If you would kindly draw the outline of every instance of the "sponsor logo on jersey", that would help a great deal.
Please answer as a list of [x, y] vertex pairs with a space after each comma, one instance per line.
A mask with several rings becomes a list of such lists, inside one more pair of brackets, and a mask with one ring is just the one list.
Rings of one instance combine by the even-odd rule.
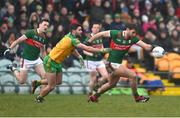
[[39, 48], [43, 47], [43, 44], [39, 42], [29, 38], [30, 39], [28, 39], [24, 42], [32, 46]]
[[127, 50], [132, 46], [130, 45], [122, 45], [125, 44], [127, 43], [125, 41], [124, 43], [122, 42], [124, 44], [116, 44], [112, 39], [111, 42], [110, 46], [112, 49], [119, 50]]

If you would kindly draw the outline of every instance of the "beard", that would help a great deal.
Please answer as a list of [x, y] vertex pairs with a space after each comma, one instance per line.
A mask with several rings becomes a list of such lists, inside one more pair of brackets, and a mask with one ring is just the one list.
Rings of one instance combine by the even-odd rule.
[[81, 38], [83, 36], [80, 34], [76, 34], [77, 39], [78, 38]]

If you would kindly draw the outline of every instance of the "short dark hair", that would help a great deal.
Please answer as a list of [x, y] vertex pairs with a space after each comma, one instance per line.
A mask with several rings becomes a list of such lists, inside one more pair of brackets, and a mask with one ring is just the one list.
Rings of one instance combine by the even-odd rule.
[[50, 22], [50, 19], [48, 18], [41, 18], [39, 22], [39, 24], [43, 22], [43, 21], [48, 22]]
[[75, 30], [79, 27], [81, 27], [81, 25], [76, 23], [77, 24], [71, 24], [70, 27], [70, 32], [72, 32], [72, 30]]
[[133, 29], [137, 31], [137, 25], [132, 23], [128, 23], [130, 24], [126, 24], [126, 27], [130, 29]]
[[92, 22], [90, 24], [91, 29], [93, 25], [96, 24], [101, 25], [101, 23], [97, 21]]

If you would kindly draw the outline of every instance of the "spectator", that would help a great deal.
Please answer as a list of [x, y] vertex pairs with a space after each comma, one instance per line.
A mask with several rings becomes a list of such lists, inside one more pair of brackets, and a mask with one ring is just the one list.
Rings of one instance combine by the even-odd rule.
[[57, 43], [58, 41], [59, 43], [59, 41], [65, 34], [64, 28], [63, 25], [58, 25], [56, 30], [55, 28], [53, 31], [52, 41], [51, 39], [50, 42], [52, 45], [53, 48]]
[[172, 46], [172, 42], [170, 38], [166, 29], [160, 31], [160, 35], [157, 41], [158, 41], [158, 45], [162, 47], [167, 51], [172, 51], [173, 50]]
[[172, 32], [171, 37], [172, 42], [173, 50], [174, 51], [180, 54], [180, 32], [178, 32], [178, 31], [174, 29]]
[[126, 29], [125, 24], [124, 25], [121, 21], [121, 18], [119, 13], [116, 13], [114, 16], [114, 21], [112, 22], [110, 27], [112, 28], [110, 29], [121, 30], [125, 30]]
[[69, 26], [70, 22], [67, 16], [68, 14], [68, 9], [66, 7], [62, 7], [61, 10], [60, 22], [63, 26], [64, 27], [65, 27], [64, 31], [66, 32], [64, 33], [68, 33]]
[[73, 10], [77, 20], [81, 23], [83, 22], [89, 13], [90, 5], [88, 1], [89, 0], [75, 0], [74, 7], [73, 5], [74, 10]]
[[40, 0], [34, 0], [29, 4], [28, 8], [29, 10], [29, 14], [27, 15], [29, 15], [34, 12], [36, 12], [37, 8], [38, 5], [39, 7], [42, 3], [42, 1]]
[[42, 16], [43, 14], [42, 10], [43, 10], [41, 5], [37, 5], [36, 7], [36, 11], [38, 16]]
[[147, 33], [145, 32], [149, 29], [157, 30], [157, 27], [154, 20], [150, 21], [149, 20], [149, 19], [147, 15], [142, 15], [142, 23], [143, 21], [142, 28], [144, 33]]
[[78, 19], [76, 19], [74, 13], [70, 11], [68, 15], [68, 18], [70, 22], [70, 24], [77, 24], [78, 23]]
[[110, 30], [111, 26], [110, 26], [113, 21], [111, 15], [109, 14], [105, 14], [104, 19], [102, 26], [102, 29], [105, 30]]
[[102, 0], [95, 0], [94, 3], [95, 4], [91, 7], [90, 12], [90, 18], [91, 22], [102, 22], [103, 17], [104, 19], [104, 14], [105, 14], [104, 10], [102, 6]]
[[46, 8], [46, 12], [50, 15], [49, 16], [51, 23], [53, 21], [54, 11], [52, 4], [49, 3]]
[[28, 26], [29, 24], [29, 28], [34, 29], [36, 29], [38, 26], [39, 19], [40, 19], [38, 14], [34, 12], [30, 15]]
[[104, 13], [107, 14], [111, 14], [112, 15], [113, 14], [112, 9], [111, 2], [109, 0], [105, 0], [103, 1], [103, 5]]
[[[149, 44], [154, 45], [158, 45], [157, 38], [157, 36], [152, 32], [155, 32], [151, 29], [150, 29], [145, 33], [145, 37], [143, 41]], [[153, 71], [154, 69], [154, 57], [152, 57], [150, 53], [146, 51], [144, 51], [144, 58], [145, 58], [144, 62], [145, 66], [147, 69], [148, 70]]]

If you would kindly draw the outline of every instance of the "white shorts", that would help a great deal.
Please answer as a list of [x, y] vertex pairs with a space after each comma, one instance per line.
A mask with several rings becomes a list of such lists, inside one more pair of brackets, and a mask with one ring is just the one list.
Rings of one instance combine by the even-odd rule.
[[107, 67], [109, 67], [112, 71], [119, 68], [122, 64], [110, 62], [107, 61], [106, 63]]
[[34, 67], [40, 64], [43, 64], [43, 62], [41, 58], [40, 57], [36, 60], [31, 61], [26, 59], [21, 59], [20, 65], [21, 65], [20, 69], [24, 70], [28, 70], [32, 68], [34, 69]]
[[105, 64], [104, 64], [103, 60], [99, 61], [95, 61], [85, 60], [84, 61], [85, 66], [88, 71], [96, 71], [97, 68], [105, 68]]

